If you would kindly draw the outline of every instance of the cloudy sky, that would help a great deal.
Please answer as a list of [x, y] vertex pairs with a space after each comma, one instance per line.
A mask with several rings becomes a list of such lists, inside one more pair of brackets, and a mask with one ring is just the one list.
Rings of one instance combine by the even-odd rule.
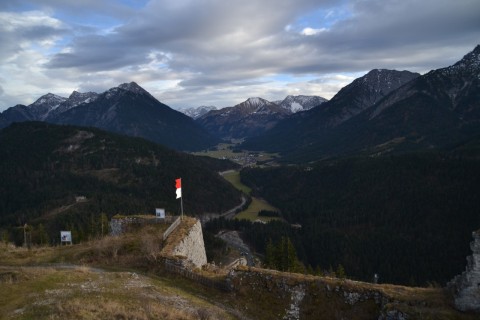
[[320, 95], [329, 99], [342, 87], [371, 69], [382, 68], [424, 72], [453, 64], [480, 43], [480, 0], [170, 0], [11, 0], [0, 2], [0, 111], [19, 103], [29, 104], [48, 91], [68, 98], [72, 90], [101, 92], [125, 82], [135, 81], [161, 101], [177, 109], [199, 105], [232, 106], [254, 96], [276, 101], [290, 94]]

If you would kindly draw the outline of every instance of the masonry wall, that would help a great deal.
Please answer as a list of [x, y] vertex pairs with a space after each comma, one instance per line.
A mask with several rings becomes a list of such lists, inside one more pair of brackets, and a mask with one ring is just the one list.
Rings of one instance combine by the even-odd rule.
[[454, 294], [455, 306], [458, 310], [480, 312], [480, 230], [472, 233], [474, 240], [471, 244], [472, 255], [467, 257], [467, 264], [466, 271], [454, 278], [448, 285]]
[[340, 279], [325, 277], [320, 277], [247, 267], [239, 267], [228, 274], [227, 280], [238, 303], [237, 308], [253, 319], [275, 320], [279, 319], [288, 320], [317, 319], [322, 320], [338, 319], [358, 320], [363, 319], [392, 320], [457, 319], [477, 319], [469, 317], [465, 318], [463, 313], [454, 309], [447, 300], [445, 290], [438, 288], [417, 288], [401, 286], [360, 282], [346, 279]]
[[172, 250], [171, 255], [176, 256], [181, 256], [186, 257], [186, 259], [197, 267], [200, 267], [207, 264], [207, 260], [205, 248], [203, 238], [203, 234], [201, 224], [199, 220], [197, 220], [193, 227], [189, 230], [187, 234]]

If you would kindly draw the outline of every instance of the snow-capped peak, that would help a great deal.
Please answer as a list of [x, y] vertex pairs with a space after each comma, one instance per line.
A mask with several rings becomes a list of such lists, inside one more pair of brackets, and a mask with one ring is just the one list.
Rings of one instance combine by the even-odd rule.
[[109, 99], [119, 94], [125, 93], [125, 91], [131, 92], [140, 95], [146, 95], [150, 96], [150, 94], [136, 83], [135, 82], [131, 82], [129, 83], [125, 83], [121, 84], [117, 87], [114, 87], [104, 92], [106, 98]]
[[257, 97], [250, 97], [252, 98], [248, 98], [245, 102], [250, 104], [253, 105], [262, 105], [266, 103], [264, 102], [268, 102], [267, 101], [261, 98]]
[[256, 97], [252, 97], [234, 107], [235, 108], [243, 113], [249, 114], [252, 113], [277, 113], [280, 108], [275, 104], [269, 101], [262, 98]]
[[64, 102], [65, 107], [64, 109], [66, 110], [74, 107], [78, 105], [83, 103], [87, 103], [95, 101], [98, 97], [99, 96], [97, 93], [93, 92], [89, 92], [83, 93], [75, 91], [74, 90], [65, 103]]
[[445, 68], [451, 72], [456, 71], [464, 71], [469, 72], [476, 73], [480, 76], [480, 45], [477, 45], [475, 49], [467, 54], [459, 61], [452, 66]]
[[47, 94], [42, 96], [29, 106], [31, 108], [37, 107], [39, 106], [46, 107], [49, 109], [54, 109], [63, 102], [68, 99], [63, 97], [50, 93]]
[[197, 107], [193, 107], [185, 109], [180, 110], [181, 112], [190, 117], [194, 119], [196, 119], [213, 110], [217, 110], [218, 109], [214, 106], [201, 106]]
[[289, 95], [282, 101], [278, 104], [283, 108], [293, 113], [304, 111], [308, 110], [321, 104], [328, 100], [324, 98], [319, 96], [311, 96], [299, 95], [297, 96]]

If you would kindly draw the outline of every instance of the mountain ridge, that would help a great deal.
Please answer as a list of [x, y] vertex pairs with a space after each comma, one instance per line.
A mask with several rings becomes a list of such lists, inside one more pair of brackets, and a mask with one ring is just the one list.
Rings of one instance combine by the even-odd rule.
[[296, 95], [289, 95], [283, 100], [273, 102], [290, 111], [293, 113], [305, 111], [309, 110], [320, 105], [328, 100], [324, 98], [319, 96]]
[[295, 114], [287, 119], [281, 121], [273, 128], [267, 131], [262, 135], [247, 140], [241, 147], [248, 149], [260, 150], [262, 149], [275, 152], [281, 151], [286, 152], [295, 148], [309, 145], [328, 131], [338, 126], [344, 122], [357, 115], [378, 101], [387, 94], [413, 79], [419, 76], [419, 74], [406, 71], [401, 71], [380, 69], [374, 69], [361, 77], [356, 79], [351, 83], [343, 88], [329, 101], [322, 103], [319, 107], [303, 112]]
[[0, 123], [4, 127], [13, 122], [32, 121], [44, 121], [59, 124], [66, 124], [95, 127], [122, 134], [142, 137], [178, 150], [188, 150], [195, 151], [207, 148], [217, 143], [217, 139], [209, 135], [204, 129], [197, 125], [192, 119], [160, 102], [144, 89], [134, 82], [119, 85], [99, 94], [91, 92], [81, 93], [74, 91], [67, 99], [51, 94], [44, 95], [31, 105], [27, 106], [18, 105], [8, 109], [0, 115]]
[[224, 139], [249, 137], [257, 134], [267, 129], [272, 127], [280, 120], [292, 113], [274, 103], [262, 98], [256, 97], [251, 97], [243, 102], [231, 107], [211, 111], [196, 119], [196, 122], [216, 137]]
[[[181, 176], [184, 183], [184, 204], [187, 213], [200, 215], [206, 212], [221, 213], [239, 204], [240, 198], [239, 192], [226, 182], [217, 172], [235, 168], [236, 165], [228, 161], [190, 155], [172, 150], [144, 139], [120, 135], [95, 128], [53, 124], [44, 122], [23, 122], [13, 124], [6, 128], [0, 130], [0, 158], [2, 162], [0, 169], [0, 204], [0, 226], [5, 227], [15, 224], [20, 219], [23, 223], [41, 219], [47, 228], [65, 220], [84, 230], [84, 236], [88, 235], [85, 217], [92, 214], [98, 217], [102, 212], [110, 216], [117, 214], [134, 214], [140, 212], [152, 212], [156, 206], [175, 213], [180, 209], [175, 198], [174, 180]], [[75, 202], [75, 197], [80, 195], [85, 196], [88, 202], [78, 204], [59, 215], [48, 215], [58, 208], [67, 207]]]
[[[479, 133], [480, 109], [480, 69], [479, 57], [480, 45], [453, 65], [431, 71], [424, 75], [420, 75], [395, 71], [401, 81], [383, 91], [375, 87], [377, 76], [385, 70], [373, 70], [363, 77], [357, 79], [339, 91], [337, 95], [320, 108], [316, 108], [295, 117], [281, 121], [277, 126], [263, 135], [247, 140], [241, 147], [248, 149], [272, 151], [281, 153], [285, 161], [303, 162], [344, 155], [363, 154], [377, 155], [387, 153], [402, 153], [408, 151], [442, 147], [460, 142]], [[363, 86], [366, 82], [375, 86]]]

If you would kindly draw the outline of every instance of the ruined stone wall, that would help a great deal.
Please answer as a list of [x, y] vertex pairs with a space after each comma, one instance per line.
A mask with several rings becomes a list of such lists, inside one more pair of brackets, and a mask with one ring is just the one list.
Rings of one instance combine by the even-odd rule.
[[133, 216], [113, 216], [109, 224], [110, 228], [110, 235], [117, 236], [129, 231], [133, 228], [148, 224], [166, 223], [170, 223], [177, 217], [171, 216], [165, 217], [165, 219], [158, 219], [154, 216], [150, 215], [137, 215]]
[[[325, 277], [319, 277], [246, 267], [240, 267], [230, 273], [227, 280], [241, 305], [237, 306], [254, 319], [280, 319], [289, 320], [312, 319], [346, 319], [353, 320], [366, 319], [389, 320], [438, 319], [440, 315], [453, 318], [460, 313], [447, 305], [443, 304], [443, 290], [432, 288], [415, 288], [359, 282], [346, 279], [340, 279]], [[252, 314], [249, 310], [256, 310]]]
[[203, 234], [201, 224], [199, 220], [197, 220], [180, 242], [177, 244], [175, 246], [171, 252], [171, 255], [176, 256], [183, 256], [189, 261], [197, 267], [200, 267], [207, 264], [207, 260], [205, 248], [203, 238]]
[[458, 310], [480, 312], [480, 230], [472, 233], [474, 240], [470, 246], [473, 253], [472, 255], [467, 257], [467, 264], [466, 271], [454, 278], [447, 286], [453, 291], [454, 295], [455, 306]]

